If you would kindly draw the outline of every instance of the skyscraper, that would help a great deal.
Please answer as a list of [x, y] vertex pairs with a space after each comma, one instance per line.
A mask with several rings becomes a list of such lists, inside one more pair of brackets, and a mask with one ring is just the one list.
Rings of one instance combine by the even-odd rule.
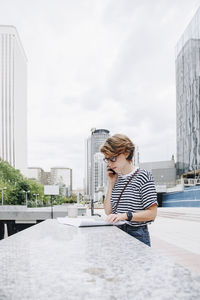
[[100, 152], [100, 148], [101, 146], [109, 136], [109, 131], [105, 129], [92, 129], [91, 132], [91, 136], [87, 139], [86, 144], [86, 162], [85, 171], [86, 169], [85, 176], [85, 193], [90, 199], [99, 200], [100, 200], [105, 193], [106, 185], [107, 181], [105, 171], [105, 165], [103, 161], [103, 157], [104, 157]]
[[27, 59], [18, 34], [16, 28], [12, 26], [1, 26], [0, 27], [0, 157], [4, 160], [8, 161], [12, 166], [23, 171], [27, 166]]
[[176, 106], [177, 128], [177, 171], [179, 175], [190, 171], [200, 169], [200, 7], [178, 42], [176, 48]]

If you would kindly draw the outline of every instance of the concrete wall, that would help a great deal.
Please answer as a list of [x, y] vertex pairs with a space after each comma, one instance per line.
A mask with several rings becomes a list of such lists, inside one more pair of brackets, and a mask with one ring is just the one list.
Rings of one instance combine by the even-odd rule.
[[175, 185], [176, 181], [176, 171], [175, 164], [174, 160], [169, 160], [171, 161], [167, 161], [147, 162], [141, 163], [139, 164], [140, 168], [141, 168], [145, 169], [151, 172], [154, 178], [156, 186], [157, 185], [167, 185], [171, 186]]
[[200, 207], [200, 186], [195, 186], [193, 187], [189, 187], [184, 189], [184, 191], [180, 192], [165, 194], [163, 194], [162, 205], [164, 207]]

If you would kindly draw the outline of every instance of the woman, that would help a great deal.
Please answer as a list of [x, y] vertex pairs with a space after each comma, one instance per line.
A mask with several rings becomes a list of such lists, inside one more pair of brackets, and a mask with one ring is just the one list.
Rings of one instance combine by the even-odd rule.
[[120, 134], [116, 134], [106, 140], [105, 144], [100, 148], [105, 157], [104, 159], [107, 164], [108, 188], [104, 203], [104, 209], [107, 216], [107, 221], [113, 223], [120, 221], [125, 221], [125, 224], [118, 226], [121, 229], [139, 240], [149, 246], [151, 246], [147, 224], [155, 219], [157, 212], [157, 196], [154, 181], [151, 173], [143, 169], [140, 169], [132, 164], [132, 160], [134, 153], [135, 147], [131, 140], [127, 136]]

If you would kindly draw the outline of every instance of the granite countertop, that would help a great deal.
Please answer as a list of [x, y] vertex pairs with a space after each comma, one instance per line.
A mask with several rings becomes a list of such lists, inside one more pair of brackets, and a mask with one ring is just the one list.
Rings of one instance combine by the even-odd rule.
[[47, 220], [18, 233], [0, 242], [0, 300], [15, 299], [49, 300], [94, 299], [127, 299], [142, 300], [146, 298], [155, 300], [170, 299], [200, 299], [200, 276], [177, 264], [171, 260], [140, 242], [114, 226], [86, 228], [78, 228], [60, 224], [55, 220]]

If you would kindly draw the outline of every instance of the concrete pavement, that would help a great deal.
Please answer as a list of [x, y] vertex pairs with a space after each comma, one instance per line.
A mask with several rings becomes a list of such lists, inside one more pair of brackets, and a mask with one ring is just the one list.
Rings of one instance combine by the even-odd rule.
[[[152, 248], [157, 250], [172, 258], [173, 260], [182, 265], [195, 272], [200, 274], [200, 208], [158, 208], [158, 213], [157, 217], [155, 221], [149, 225], [149, 229], [151, 237]], [[95, 213], [99, 213], [103, 216], [105, 216], [103, 209], [95, 209]], [[89, 210], [87, 214], [90, 214]]]
[[200, 274], [200, 208], [158, 208], [158, 215], [154, 223], [149, 226], [149, 230], [151, 235], [152, 248], [156, 249], [171, 257], [178, 263], [190, 269], [191, 270]]

